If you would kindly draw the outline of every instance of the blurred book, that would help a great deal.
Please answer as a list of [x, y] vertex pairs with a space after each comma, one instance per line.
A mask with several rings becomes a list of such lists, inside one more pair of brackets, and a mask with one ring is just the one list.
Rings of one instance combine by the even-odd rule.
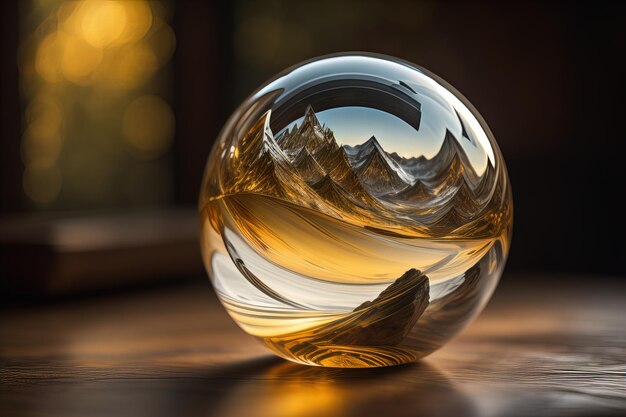
[[202, 274], [203, 269], [198, 241], [197, 213], [194, 209], [160, 209], [160, 210], [71, 215], [32, 215], [0, 218], [0, 284], [4, 293], [39, 296], [50, 296], [73, 293], [136, 286], [152, 282], [176, 279]]

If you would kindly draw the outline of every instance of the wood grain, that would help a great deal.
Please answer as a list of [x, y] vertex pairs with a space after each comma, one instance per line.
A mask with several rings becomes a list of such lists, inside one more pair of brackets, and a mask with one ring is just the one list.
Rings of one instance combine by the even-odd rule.
[[461, 416], [555, 416], [626, 415], [626, 343], [625, 286], [619, 279], [603, 280], [595, 277], [507, 276], [485, 312], [462, 335], [418, 364], [392, 368], [365, 370], [341, 370], [304, 367], [275, 358], [263, 346], [237, 328], [218, 303], [207, 282], [33, 307], [3, 310], [0, 320], [0, 414], [14, 416], [167, 416], [180, 415], [231, 416], [380, 416], [408, 415]]

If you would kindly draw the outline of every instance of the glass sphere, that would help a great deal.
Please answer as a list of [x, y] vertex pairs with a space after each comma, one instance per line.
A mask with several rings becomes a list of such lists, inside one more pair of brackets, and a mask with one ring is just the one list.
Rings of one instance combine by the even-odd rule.
[[503, 158], [486, 123], [468, 101], [445, 81], [418, 66], [394, 58], [368, 54], [345, 54], [318, 58], [290, 68], [261, 87], [238, 108], [226, 123], [209, 157], [200, 197], [201, 242], [204, 261], [219, 299], [239, 326], [284, 358], [305, 364], [334, 367], [378, 367], [412, 362], [438, 349], [475, 317], [489, 299], [501, 275], [508, 251], [512, 225], [512, 197]]

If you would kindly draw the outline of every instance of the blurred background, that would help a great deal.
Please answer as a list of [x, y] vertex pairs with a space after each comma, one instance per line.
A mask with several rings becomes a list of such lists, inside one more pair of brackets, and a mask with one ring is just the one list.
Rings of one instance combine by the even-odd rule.
[[5, 0], [1, 6], [0, 263], [2, 294], [13, 302], [21, 296], [49, 296], [149, 285], [164, 281], [205, 279], [198, 248], [195, 207], [205, 162], [213, 141], [228, 116], [247, 95], [278, 71], [312, 57], [340, 51], [367, 51], [391, 55], [422, 65], [455, 85], [478, 109], [492, 128], [507, 162], [514, 192], [515, 216], [513, 243], [507, 271], [618, 276], [626, 273], [623, 209], [619, 201], [625, 190], [623, 102], [621, 96], [622, 65], [626, 37], [624, 5], [616, 3], [532, 2], [446, 2], [353, 0], [297, 2], [290, 1], [94, 0]]

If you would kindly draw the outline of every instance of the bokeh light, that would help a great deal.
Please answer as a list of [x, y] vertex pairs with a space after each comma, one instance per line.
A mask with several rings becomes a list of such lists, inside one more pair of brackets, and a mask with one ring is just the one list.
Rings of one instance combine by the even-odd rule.
[[[22, 5], [22, 42], [19, 59], [21, 92], [25, 104], [22, 143], [22, 157], [25, 168], [23, 179], [24, 192], [37, 206], [57, 208], [96, 207], [111, 205], [154, 203], [166, 201], [172, 191], [155, 191], [159, 184], [171, 183], [172, 174], [169, 151], [174, 137], [175, 117], [168, 100], [172, 72], [168, 70], [176, 45], [175, 35], [169, 23], [172, 16], [172, 4], [165, 0], [85, 0], [81, 1], [39, 0]], [[139, 182], [146, 190], [139, 190]]]
[[61, 60], [61, 70], [66, 80], [71, 81], [77, 84], [81, 85], [90, 83], [92, 81], [88, 77], [97, 69], [103, 58], [103, 53], [101, 49], [92, 46], [83, 39], [76, 37], [66, 37], [63, 47], [63, 54]]
[[125, 112], [123, 120], [123, 132], [135, 151], [142, 157], [150, 159], [159, 156], [169, 148], [174, 132], [174, 116], [172, 110], [166, 102], [157, 96], [146, 95], [138, 98], [129, 104]]
[[52, 83], [63, 81], [63, 76], [61, 70], [61, 57], [63, 56], [65, 48], [65, 40], [66, 36], [62, 33], [54, 32], [45, 37], [38, 46], [36, 58], [36, 66], [37, 74], [45, 81]]
[[40, 160], [39, 163], [33, 164], [26, 168], [23, 178], [23, 184], [25, 193], [33, 202], [43, 204], [49, 203], [57, 197], [62, 185], [62, 176], [57, 166], [51, 160]]

